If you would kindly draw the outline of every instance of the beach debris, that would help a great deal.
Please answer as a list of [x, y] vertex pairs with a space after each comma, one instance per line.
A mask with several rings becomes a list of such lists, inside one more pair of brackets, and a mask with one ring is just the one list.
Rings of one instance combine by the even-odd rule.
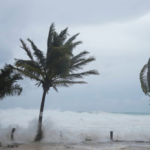
[[93, 137], [89, 136], [91, 135], [86, 135], [84, 138], [85, 141], [93, 141]]
[[90, 138], [86, 137], [85, 140], [86, 141], [94, 141]]
[[12, 148], [17, 148], [19, 145], [16, 143], [12, 143], [14, 144], [9, 144], [6, 146], [2, 147], [3, 149]]
[[64, 147], [68, 149], [71, 149], [69, 148], [74, 149], [74, 147], [73, 146], [65, 145]]
[[62, 139], [63, 138], [62, 133], [60, 130], [60, 138]]
[[10, 148], [18, 147], [19, 146], [15, 144], [11, 144], [11, 145], [6, 146]]
[[110, 131], [110, 140], [113, 141], [113, 131]]
[[11, 140], [15, 139], [14, 138], [13, 135], [16, 129], [14, 128], [12, 128], [11, 136]]

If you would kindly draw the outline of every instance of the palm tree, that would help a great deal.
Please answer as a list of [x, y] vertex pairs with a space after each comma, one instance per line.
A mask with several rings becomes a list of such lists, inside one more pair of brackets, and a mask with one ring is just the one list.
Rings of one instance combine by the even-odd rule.
[[140, 73], [140, 77], [141, 87], [143, 91], [145, 94], [146, 95], [150, 96], [150, 59], [149, 59], [147, 64], [144, 65]]
[[[26, 52], [30, 59], [31, 60], [27, 60], [15, 59], [15, 67], [11, 66], [14, 69], [18, 71], [23, 75], [37, 81], [37, 86], [38, 86], [42, 85], [43, 89], [43, 94], [40, 109], [37, 134], [35, 138], [35, 141], [39, 141], [41, 140], [43, 136], [42, 127], [42, 123], [44, 104], [46, 95], [50, 89], [51, 88], [53, 88], [57, 93], [58, 91], [58, 87], [68, 87], [74, 84], [83, 84], [87, 82], [81, 81], [76, 81], [76, 80], [88, 75], [96, 75], [100, 74], [95, 70], [92, 70], [79, 73], [75, 73], [75, 71], [82, 69], [83, 66], [95, 60], [95, 58], [94, 57], [90, 57], [86, 58], [84, 57], [90, 52], [84, 51], [75, 56], [73, 54], [73, 49], [78, 45], [82, 43], [83, 42], [79, 41], [74, 42], [74, 41], [78, 35], [78, 33], [67, 40], [68, 33], [67, 32], [68, 28], [62, 30], [59, 35], [55, 30], [53, 22], [50, 27], [47, 42], [47, 51], [45, 56], [42, 51], [38, 49], [34, 42], [29, 39], [27, 39], [29, 43], [30, 43], [33, 50], [33, 55], [31, 52], [24, 41], [21, 38], [20, 40], [22, 44], [22, 47]], [[35, 55], [36, 59], [32, 56]]]
[[5, 65], [3, 69], [0, 69], [0, 99], [2, 99], [7, 96], [20, 95], [20, 94], [22, 91], [22, 89], [19, 84], [16, 84], [17, 81], [22, 79], [21, 75], [19, 74], [21, 73], [16, 73], [15, 71], [8, 67], [10, 66], [6, 65]]

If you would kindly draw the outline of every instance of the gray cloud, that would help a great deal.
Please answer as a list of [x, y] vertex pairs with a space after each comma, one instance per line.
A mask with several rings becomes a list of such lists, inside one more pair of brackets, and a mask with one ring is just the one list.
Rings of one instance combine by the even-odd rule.
[[[29, 37], [36, 43], [38, 47], [44, 51], [46, 50], [46, 43], [49, 25], [53, 22], [57, 23], [55, 28], [59, 31], [68, 26], [70, 35], [80, 32], [78, 39], [83, 41], [84, 43], [75, 50], [75, 54], [83, 50], [87, 50], [98, 59], [84, 69], [97, 69], [102, 74], [99, 76], [85, 77], [85, 80], [90, 84], [84, 85], [78, 85], [68, 88], [60, 88], [59, 93], [55, 93], [52, 89], [47, 96], [45, 108], [49, 109], [76, 110], [91, 111], [95, 110], [110, 111], [145, 111], [150, 112], [148, 104], [148, 98], [145, 98], [140, 87], [139, 76], [139, 72], [150, 56], [149, 52], [150, 48], [149, 42], [150, 36], [150, 23], [149, 19], [150, 15], [150, 0], [113, 0], [102, 0], [88, 1], [84, 0], [71, 1], [67, 0], [61, 1], [34, 1], [36, 0], [26, 1], [14, 0], [13, 2], [7, 1], [1, 3], [0, 10], [0, 34], [0, 68], [6, 63], [13, 63], [14, 58], [27, 59], [25, 52], [19, 47], [20, 45], [19, 38], [27, 39]], [[10, 108], [14, 107], [33, 108], [39, 108], [42, 95], [42, 88], [35, 87], [35, 82], [26, 79], [20, 83], [24, 89], [24, 91], [20, 97], [9, 97], [0, 102], [0, 108]]]
[[112, 22], [120, 20], [121, 21], [125, 20], [138, 18], [138, 17], [143, 15], [149, 11], [150, 4], [149, 0], [122, 0], [124, 1], [116, 0], [113, 1], [109, 0], [101, 0], [89, 1], [85, 0], [79, 1], [80, 0], [72, 1], [66, 0], [62, 1], [56, 0], [55, 1], [49, 0], [41, 1], [31, 0], [30, 2], [26, 1], [23, 1], [15, 0], [12, 2], [6, 1], [1, 4], [1, 18], [3, 22], [5, 25], [10, 23], [15, 24], [17, 22], [25, 27], [26, 26], [28, 25], [28, 22], [44, 24], [48, 23], [48, 24], [52, 22], [53, 21], [59, 24], [83, 24], [87, 23], [89, 24], [105, 22]]

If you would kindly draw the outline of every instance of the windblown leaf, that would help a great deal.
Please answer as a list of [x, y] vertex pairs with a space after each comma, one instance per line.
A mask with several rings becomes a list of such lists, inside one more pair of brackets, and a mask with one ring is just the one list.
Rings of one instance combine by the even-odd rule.
[[76, 34], [70, 38], [66, 41], [65, 45], [67, 45], [73, 42], [79, 34], [78, 32], [77, 34]]
[[73, 56], [72, 52], [74, 48], [78, 45], [82, 44], [82, 41], [76, 41], [78, 42], [71, 43], [66, 45], [69, 50], [71, 56], [72, 54]]
[[52, 86], [55, 91], [58, 92], [58, 90], [55, 84], [52, 85], [54, 86]]
[[31, 79], [38, 80], [36, 81], [41, 81], [42, 83], [42, 81], [39, 77], [39, 76], [34, 75], [31, 71], [26, 69], [22, 69], [16, 68], [11, 65], [10, 66], [11, 68], [21, 73], [21, 75], [22, 75]]
[[52, 23], [50, 27], [47, 41], [47, 55], [51, 50], [51, 49], [53, 41], [53, 35], [55, 30], [54, 25], [54, 23]]
[[71, 65], [70, 70], [71, 72], [75, 70], [82, 69], [82, 66], [86, 65], [91, 62], [96, 60], [95, 59], [94, 57], [90, 57], [86, 59], [82, 59], [82, 58], [75, 61], [71, 61]]
[[27, 71], [39, 77], [40, 76], [42, 76], [44, 80], [44, 73], [41, 68], [40, 68], [36, 62], [28, 60], [23, 60], [15, 59], [16, 63], [15, 61], [15, 67], [16, 65], [18, 69], [27, 70], [29, 70]]
[[63, 44], [67, 37], [68, 33], [67, 32], [68, 28], [67, 28], [63, 30], [62, 30], [59, 35], [59, 37], [61, 45]]
[[74, 64], [79, 62], [85, 60], [85, 55], [89, 54], [89, 52], [88, 51], [84, 51], [82, 52], [75, 56], [74, 55], [71, 62], [71, 66], [74, 65]]
[[46, 62], [44, 55], [42, 51], [38, 49], [34, 43], [34, 42], [29, 39], [28, 40], [31, 44], [33, 51], [34, 49], [34, 54], [39, 62], [40, 65], [44, 67], [45, 65], [45, 60]]
[[33, 57], [30, 50], [26, 45], [24, 41], [21, 39], [20, 40], [22, 44], [22, 47], [21, 48], [25, 50], [30, 59], [33, 60]]
[[82, 81], [77, 81], [63, 80], [58, 80], [53, 83], [57, 86], [55, 87], [67, 87], [71, 86], [75, 84], [86, 84], [86, 82]]
[[93, 75], [99, 75], [99, 74], [97, 70], [89, 70], [91, 71], [87, 71], [79, 73], [73, 74], [74, 73], [66, 75], [65, 78], [66, 79], [72, 80], [80, 78], [83, 78], [84, 76]]

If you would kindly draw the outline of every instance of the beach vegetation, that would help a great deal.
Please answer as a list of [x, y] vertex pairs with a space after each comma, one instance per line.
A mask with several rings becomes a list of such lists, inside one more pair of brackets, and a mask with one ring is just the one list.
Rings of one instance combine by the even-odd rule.
[[150, 96], [150, 58], [147, 63], [147, 64], [144, 65], [140, 73], [140, 81], [142, 90], [145, 94], [146, 95]]
[[22, 91], [22, 87], [18, 84], [17, 83], [18, 80], [22, 80], [23, 79], [20, 73], [17, 72], [9, 67], [9, 65], [5, 65], [4, 68], [0, 69], [0, 100], [4, 99], [7, 96], [20, 95]]
[[22, 39], [20, 39], [22, 46], [21, 48], [25, 51], [29, 58], [28, 60], [19, 59], [15, 59], [15, 63], [14, 66], [10, 65], [12, 69], [16, 70], [24, 76], [37, 81], [37, 87], [42, 86], [43, 90], [43, 94], [40, 109], [38, 124], [38, 129], [37, 134], [35, 138], [35, 141], [39, 141], [41, 140], [43, 136], [42, 127], [42, 123], [44, 106], [46, 95], [51, 88], [53, 88], [57, 93], [59, 87], [70, 87], [71, 85], [78, 84], [85, 84], [86, 82], [81, 80], [84, 76], [93, 75], [97, 75], [99, 74], [97, 70], [91, 70], [79, 72], [79, 71], [83, 69], [83, 65], [84, 66], [91, 62], [95, 61], [95, 58], [93, 56], [85, 57], [90, 53], [87, 51], [83, 51], [76, 55], [73, 54], [73, 51], [76, 47], [77, 46], [83, 42], [79, 41], [75, 41], [76, 37], [80, 34], [76, 34], [68, 38], [69, 34], [68, 33], [68, 28], [66, 28], [59, 33], [58, 34], [55, 30], [54, 24], [52, 23], [49, 30], [47, 42], [47, 47], [46, 54], [43, 53], [35, 44], [31, 39], [27, 39], [27, 40], [31, 45], [33, 52], [33, 54], [30, 49]]

